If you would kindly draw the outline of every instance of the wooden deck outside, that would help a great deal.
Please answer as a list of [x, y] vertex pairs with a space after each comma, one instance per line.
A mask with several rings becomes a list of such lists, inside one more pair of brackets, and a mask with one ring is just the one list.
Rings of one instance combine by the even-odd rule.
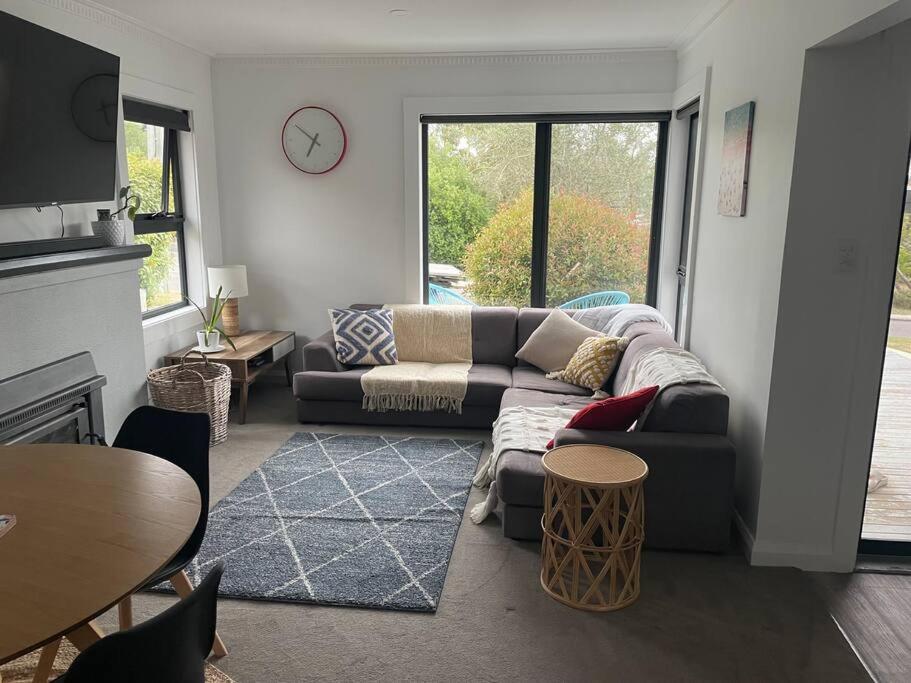
[[911, 541], [911, 355], [888, 349], [886, 355], [872, 459], [872, 470], [881, 472], [888, 480], [885, 486], [867, 495], [862, 535], [865, 539], [900, 541]]

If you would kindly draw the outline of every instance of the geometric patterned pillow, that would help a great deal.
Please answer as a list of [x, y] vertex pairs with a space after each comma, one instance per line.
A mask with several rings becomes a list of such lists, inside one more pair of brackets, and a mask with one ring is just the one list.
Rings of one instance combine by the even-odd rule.
[[341, 363], [355, 365], [392, 365], [398, 363], [393, 328], [393, 311], [388, 309], [361, 310], [343, 309], [328, 309], [335, 341], [337, 357]]
[[546, 374], [546, 378], [559, 380], [596, 391], [602, 387], [616, 366], [622, 353], [628, 345], [629, 339], [604, 336], [593, 336], [584, 340], [579, 346], [564, 370]]

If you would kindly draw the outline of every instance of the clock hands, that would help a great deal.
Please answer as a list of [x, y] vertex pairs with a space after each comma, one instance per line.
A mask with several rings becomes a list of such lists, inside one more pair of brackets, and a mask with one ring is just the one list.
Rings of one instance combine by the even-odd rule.
[[315, 146], [321, 146], [321, 142], [318, 142], [319, 133], [312, 135], [296, 124], [293, 124], [296, 128], [311, 140], [311, 143], [306, 156], [309, 157], [313, 150]]

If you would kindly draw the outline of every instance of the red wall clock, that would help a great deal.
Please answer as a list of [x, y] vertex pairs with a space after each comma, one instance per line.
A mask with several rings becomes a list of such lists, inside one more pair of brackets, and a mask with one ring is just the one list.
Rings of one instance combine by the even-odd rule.
[[282, 130], [282, 147], [288, 161], [297, 169], [308, 174], [324, 174], [335, 168], [344, 158], [347, 148], [347, 136], [344, 128], [339, 119], [331, 112], [324, 108], [316, 106], [306, 106], [295, 111], [287, 119]]

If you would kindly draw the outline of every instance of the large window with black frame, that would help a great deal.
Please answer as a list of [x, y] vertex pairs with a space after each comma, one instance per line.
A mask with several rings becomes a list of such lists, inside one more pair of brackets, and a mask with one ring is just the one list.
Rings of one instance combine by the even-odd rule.
[[190, 132], [188, 112], [124, 98], [125, 141], [130, 190], [141, 197], [141, 203], [134, 221], [135, 242], [150, 245], [152, 254], [146, 258], [139, 272], [141, 305], [143, 317], [149, 318], [184, 306], [187, 291], [184, 240], [184, 220], [179, 148], [180, 132]]
[[457, 304], [583, 307], [628, 301], [655, 304], [669, 111], [644, 113], [453, 116], [424, 115], [422, 125], [425, 301], [432, 304]]

